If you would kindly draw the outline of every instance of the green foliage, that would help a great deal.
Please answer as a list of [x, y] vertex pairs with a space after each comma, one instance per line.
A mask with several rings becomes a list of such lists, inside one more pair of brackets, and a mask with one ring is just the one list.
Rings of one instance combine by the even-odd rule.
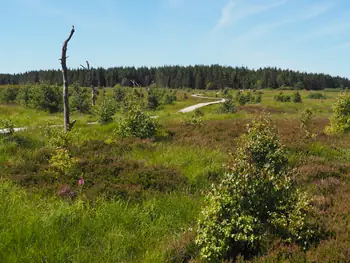
[[292, 102], [297, 103], [302, 103], [302, 99], [300, 94], [297, 90], [297, 92], [293, 93], [291, 98], [292, 100]]
[[21, 88], [20, 87], [16, 100], [22, 105], [28, 107], [30, 103], [31, 95], [30, 93], [32, 88], [31, 86], [25, 86]]
[[312, 123], [312, 116], [313, 114], [310, 108], [307, 108], [302, 112], [300, 120], [301, 124], [301, 128], [305, 134], [305, 138], [312, 138], [316, 136], [316, 135], [312, 133], [311, 127]]
[[118, 102], [122, 102], [126, 96], [126, 92], [120, 87], [115, 87], [113, 90], [114, 95], [113, 93], [113, 95], [116, 101]]
[[306, 97], [309, 99], [327, 99], [327, 97], [321, 93], [317, 92], [313, 92], [311, 93]]
[[90, 111], [90, 103], [88, 90], [85, 88], [81, 88], [79, 85], [75, 84], [72, 86], [71, 103], [72, 110], [78, 111], [81, 113], [89, 113]]
[[0, 119], [0, 128], [2, 129], [6, 129], [6, 134], [7, 136], [11, 136], [13, 135], [15, 126], [13, 121], [9, 118], [3, 118], [5, 119]]
[[305, 86], [303, 82], [302, 81], [298, 81], [295, 85], [294, 88], [297, 90], [301, 90], [305, 88]]
[[159, 97], [155, 94], [153, 92], [149, 92], [148, 94], [147, 101], [147, 108], [151, 110], [155, 110], [160, 106]]
[[62, 90], [61, 88], [57, 86], [53, 86], [46, 84], [41, 84], [39, 85], [30, 87], [29, 98], [31, 108], [32, 107], [36, 109], [41, 110], [47, 111], [51, 113], [58, 112], [63, 110], [63, 103]]
[[274, 100], [280, 102], [291, 102], [291, 96], [283, 94], [283, 92], [278, 93], [280, 94], [274, 96]]
[[346, 91], [342, 92], [333, 106], [333, 114], [330, 121], [330, 126], [326, 127], [326, 131], [332, 134], [336, 134], [341, 133], [350, 132], [350, 92]]
[[190, 116], [185, 118], [183, 123], [185, 124], [183, 125], [193, 125], [198, 126], [196, 125], [201, 125], [203, 121], [202, 118], [202, 117], [204, 114], [203, 112], [198, 109]]
[[71, 176], [77, 162], [77, 159], [73, 157], [72, 156], [69, 150], [64, 148], [57, 148], [54, 154], [49, 161], [51, 167], [50, 167], [54, 173], [56, 177], [59, 177], [60, 175]]
[[170, 104], [174, 103], [177, 99], [176, 96], [176, 92], [167, 92], [163, 97], [163, 103], [166, 104]]
[[307, 226], [306, 215], [309, 208], [309, 200], [295, 186], [287, 169], [287, 159], [283, 148], [280, 143], [272, 123], [269, 119], [258, 120], [253, 121], [248, 127], [248, 133], [240, 139], [232, 167], [232, 173], [226, 174], [220, 185], [213, 185], [211, 192], [206, 197], [206, 205], [202, 211], [202, 215], [199, 221], [198, 233], [196, 241], [201, 249], [201, 257], [208, 262], [217, 262], [224, 259], [234, 258], [239, 254], [251, 254], [259, 250], [264, 237], [275, 234], [287, 242], [297, 242], [306, 247], [313, 233]]
[[252, 104], [256, 104], [261, 102], [262, 98], [262, 93], [260, 92], [255, 92], [253, 93], [249, 91], [245, 93], [238, 91], [236, 95], [236, 101], [240, 104], [238, 105]]
[[137, 137], [142, 139], [155, 137], [158, 129], [158, 124], [156, 120], [151, 118], [150, 116], [145, 113], [138, 107], [134, 107], [128, 112], [126, 117], [120, 121], [119, 126], [116, 132], [122, 137]]
[[106, 96], [103, 96], [102, 101], [97, 106], [95, 110], [95, 114], [96, 114], [98, 118], [98, 122], [101, 124], [107, 124], [113, 121], [113, 118], [116, 112], [116, 104], [114, 100], [113, 99]]
[[0, 91], [0, 102], [11, 103], [15, 102], [19, 91], [20, 90], [16, 87], [8, 87], [6, 88], [1, 88]]
[[231, 99], [227, 99], [220, 105], [219, 112], [220, 113], [224, 113], [222, 114], [228, 113], [232, 113], [236, 112], [236, 108], [233, 100]]
[[67, 148], [71, 143], [76, 135], [73, 131], [65, 132], [63, 131], [61, 127], [54, 126], [53, 124], [47, 123], [43, 129], [43, 134], [47, 139], [48, 144], [50, 147], [57, 148]]

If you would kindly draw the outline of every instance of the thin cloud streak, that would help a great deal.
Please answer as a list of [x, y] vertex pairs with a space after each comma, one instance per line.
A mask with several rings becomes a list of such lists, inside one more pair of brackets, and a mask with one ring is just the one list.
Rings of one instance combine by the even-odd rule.
[[285, 4], [289, 1], [287, 0], [282, 0], [277, 2], [265, 4], [264, 5], [260, 4], [249, 4], [242, 6], [238, 5], [239, 1], [236, 1], [230, 0], [227, 5], [224, 6], [221, 12], [221, 16], [217, 24], [214, 29], [214, 31], [216, 31], [230, 24], [235, 21], [241, 20], [247, 17], [257, 14], [265, 12], [271, 9], [276, 8]]
[[239, 36], [234, 39], [237, 41], [244, 41], [253, 40], [258, 38], [264, 35], [277, 28], [290, 24], [296, 23], [315, 18], [329, 11], [333, 7], [333, 3], [327, 2], [325, 3], [317, 4], [306, 8], [306, 10], [303, 14], [296, 17], [292, 13], [293, 18], [289, 18], [279, 21], [272, 23], [260, 24], [254, 27], [248, 31]]

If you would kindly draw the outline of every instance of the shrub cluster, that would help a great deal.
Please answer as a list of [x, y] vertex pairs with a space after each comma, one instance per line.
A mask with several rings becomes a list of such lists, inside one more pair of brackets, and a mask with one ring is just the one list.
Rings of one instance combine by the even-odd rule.
[[236, 100], [240, 105], [251, 104], [256, 104], [261, 103], [262, 97], [262, 92], [253, 92], [253, 93], [249, 91], [245, 93], [238, 91], [236, 95]]
[[283, 94], [283, 92], [278, 93], [280, 94], [274, 96], [274, 100], [280, 102], [291, 102], [291, 96]]

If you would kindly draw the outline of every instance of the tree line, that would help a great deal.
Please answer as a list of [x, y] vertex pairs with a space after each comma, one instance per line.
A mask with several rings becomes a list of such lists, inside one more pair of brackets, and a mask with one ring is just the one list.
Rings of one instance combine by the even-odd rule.
[[[350, 80], [346, 78], [317, 73], [309, 73], [290, 70], [285, 70], [271, 67], [254, 70], [243, 67], [232, 67], [216, 65], [207, 66], [201, 65], [194, 66], [180, 66], [146, 67], [134, 68], [136, 67], [115, 67], [106, 69], [102, 68], [92, 68], [92, 82], [89, 78], [89, 70], [82, 68], [68, 70], [68, 79], [69, 83], [76, 83], [81, 86], [90, 86], [92, 84], [97, 87], [112, 87], [116, 85], [127, 86], [146, 86], [155, 85], [162, 88], [178, 88], [207, 89], [211, 90], [227, 88], [240, 89], [255, 89], [272, 88], [274, 89], [286, 87], [299, 89], [316, 90], [340, 88], [345, 88], [350, 87]], [[15, 84], [13, 85], [43, 83], [62, 85], [62, 72], [59, 70], [39, 70], [16, 74], [0, 74], [0, 85]]]

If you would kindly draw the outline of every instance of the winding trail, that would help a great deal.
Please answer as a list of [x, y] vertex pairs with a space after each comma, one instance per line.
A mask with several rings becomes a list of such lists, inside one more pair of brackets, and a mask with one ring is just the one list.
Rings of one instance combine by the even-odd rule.
[[224, 103], [226, 99], [222, 98], [205, 97], [198, 94], [194, 94], [196, 95], [192, 95], [192, 97], [207, 99], [216, 99], [216, 101], [203, 103], [196, 104], [192, 106], [190, 106], [180, 110], [179, 112], [183, 113], [187, 113], [203, 107], [215, 104]]
[[[211, 102], [200, 103], [187, 107], [178, 111], [178, 112], [182, 113], [186, 113], [191, 112], [197, 109], [207, 106], [215, 104], [224, 103], [226, 99], [222, 98], [218, 98], [201, 96], [200, 94], [195, 94], [191, 96], [196, 98], [203, 99], [211, 99], [216, 100]], [[17, 127], [19, 128], [14, 128], [14, 132], [17, 132], [26, 130], [29, 127]], [[10, 130], [8, 129], [0, 129], [0, 134], [5, 134], [10, 132]], [[86, 124], [90, 125], [94, 125], [99, 123], [97, 122], [91, 122]], [[158, 118], [158, 116], [151, 116], [151, 118]], [[64, 125], [52, 125], [58, 127]]]

